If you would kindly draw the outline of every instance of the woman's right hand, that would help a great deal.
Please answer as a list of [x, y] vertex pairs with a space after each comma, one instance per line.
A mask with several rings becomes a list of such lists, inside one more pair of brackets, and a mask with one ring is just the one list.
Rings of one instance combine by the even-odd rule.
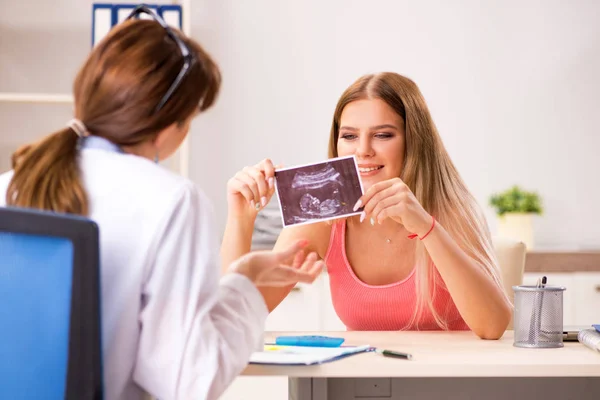
[[256, 216], [259, 210], [267, 205], [275, 191], [274, 184], [275, 167], [270, 159], [266, 159], [255, 165], [244, 167], [241, 171], [237, 172], [228, 182], [227, 187], [227, 197], [229, 210], [229, 214], [237, 217], [248, 215]]
[[324, 266], [324, 261], [318, 259], [317, 254], [313, 252], [306, 256], [303, 249], [308, 244], [308, 240], [299, 240], [287, 248], [281, 251], [257, 251], [248, 253], [233, 262], [230, 268], [230, 272], [235, 272], [246, 276], [258, 287], [264, 286], [275, 287], [289, 286], [300, 282], [307, 283], [311, 283], [318, 277]]

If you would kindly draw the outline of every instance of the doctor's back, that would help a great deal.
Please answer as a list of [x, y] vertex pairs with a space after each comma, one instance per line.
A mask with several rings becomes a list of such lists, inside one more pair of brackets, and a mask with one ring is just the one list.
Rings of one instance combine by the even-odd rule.
[[[205, 291], [202, 286], [213, 284], [218, 278], [218, 249], [212, 226], [210, 204], [203, 194], [189, 181], [144, 158], [97, 148], [85, 148], [80, 151], [79, 162], [83, 184], [87, 193], [89, 209], [88, 217], [98, 223], [100, 232], [101, 290], [103, 362], [106, 399], [141, 399], [140, 389], [129, 379], [134, 372], [143, 381], [145, 372], [134, 368], [139, 359], [144, 359], [139, 365], [154, 364], [165, 374], [178, 374], [187, 338], [180, 334], [188, 333], [195, 311], [190, 301], [202, 292], [214, 295], [214, 290]], [[0, 175], [0, 206], [4, 205], [6, 190], [13, 172]], [[202, 246], [200, 253], [205, 260], [189, 260], [196, 252], [195, 246]], [[197, 224], [187, 223], [191, 219], [197, 219]], [[144, 330], [144, 342], [140, 343], [142, 330]], [[151, 371], [147, 371], [148, 377], [155, 374]], [[200, 302], [212, 302], [201, 298]]]

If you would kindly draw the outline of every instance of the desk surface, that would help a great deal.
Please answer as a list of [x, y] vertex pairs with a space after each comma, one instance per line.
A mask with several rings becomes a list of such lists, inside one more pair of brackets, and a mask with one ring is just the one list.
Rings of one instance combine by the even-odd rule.
[[[600, 353], [592, 350], [577, 342], [566, 342], [563, 348], [551, 349], [526, 349], [513, 347], [513, 331], [507, 331], [500, 340], [481, 340], [471, 332], [326, 332], [322, 333], [310, 332], [305, 334], [320, 334], [347, 338], [344, 345], [366, 345], [410, 353], [414, 356], [411, 361], [384, 357], [372, 352], [355, 355], [332, 362], [314, 366], [279, 366], [249, 365], [242, 375], [261, 376], [317, 377], [327, 378], [334, 377], [524, 377], [528, 376], [547, 377], [600, 377]], [[270, 332], [265, 335], [265, 342], [274, 342], [274, 338], [279, 335], [297, 335], [299, 332]]]

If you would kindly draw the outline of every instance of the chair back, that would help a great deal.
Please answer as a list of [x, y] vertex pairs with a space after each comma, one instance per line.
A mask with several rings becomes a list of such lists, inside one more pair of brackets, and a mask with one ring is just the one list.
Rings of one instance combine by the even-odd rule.
[[94, 222], [84, 218], [53, 213], [13, 208], [0, 208], [0, 399], [103, 399], [101, 353], [98, 228]]
[[[514, 292], [511, 286], [521, 285], [523, 281], [523, 277], [526, 257], [526, 247], [524, 243], [513, 239], [498, 236], [494, 236], [492, 240], [494, 248], [498, 261], [501, 272], [504, 289], [512, 303], [514, 303]], [[512, 329], [513, 323], [512, 319], [507, 329]]]

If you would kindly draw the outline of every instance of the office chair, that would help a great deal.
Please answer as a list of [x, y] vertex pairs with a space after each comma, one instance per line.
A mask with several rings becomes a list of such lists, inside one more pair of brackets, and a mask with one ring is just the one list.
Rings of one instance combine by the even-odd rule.
[[[526, 256], [526, 247], [524, 243], [513, 239], [497, 236], [493, 236], [492, 241], [493, 245], [498, 261], [501, 272], [504, 290], [514, 305], [514, 292], [511, 286], [522, 285], [523, 279]], [[507, 328], [509, 330], [513, 329], [513, 322], [512, 319]]]
[[14, 208], [0, 208], [0, 399], [103, 399], [101, 354], [98, 226], [90, 220], [74, 216]]

